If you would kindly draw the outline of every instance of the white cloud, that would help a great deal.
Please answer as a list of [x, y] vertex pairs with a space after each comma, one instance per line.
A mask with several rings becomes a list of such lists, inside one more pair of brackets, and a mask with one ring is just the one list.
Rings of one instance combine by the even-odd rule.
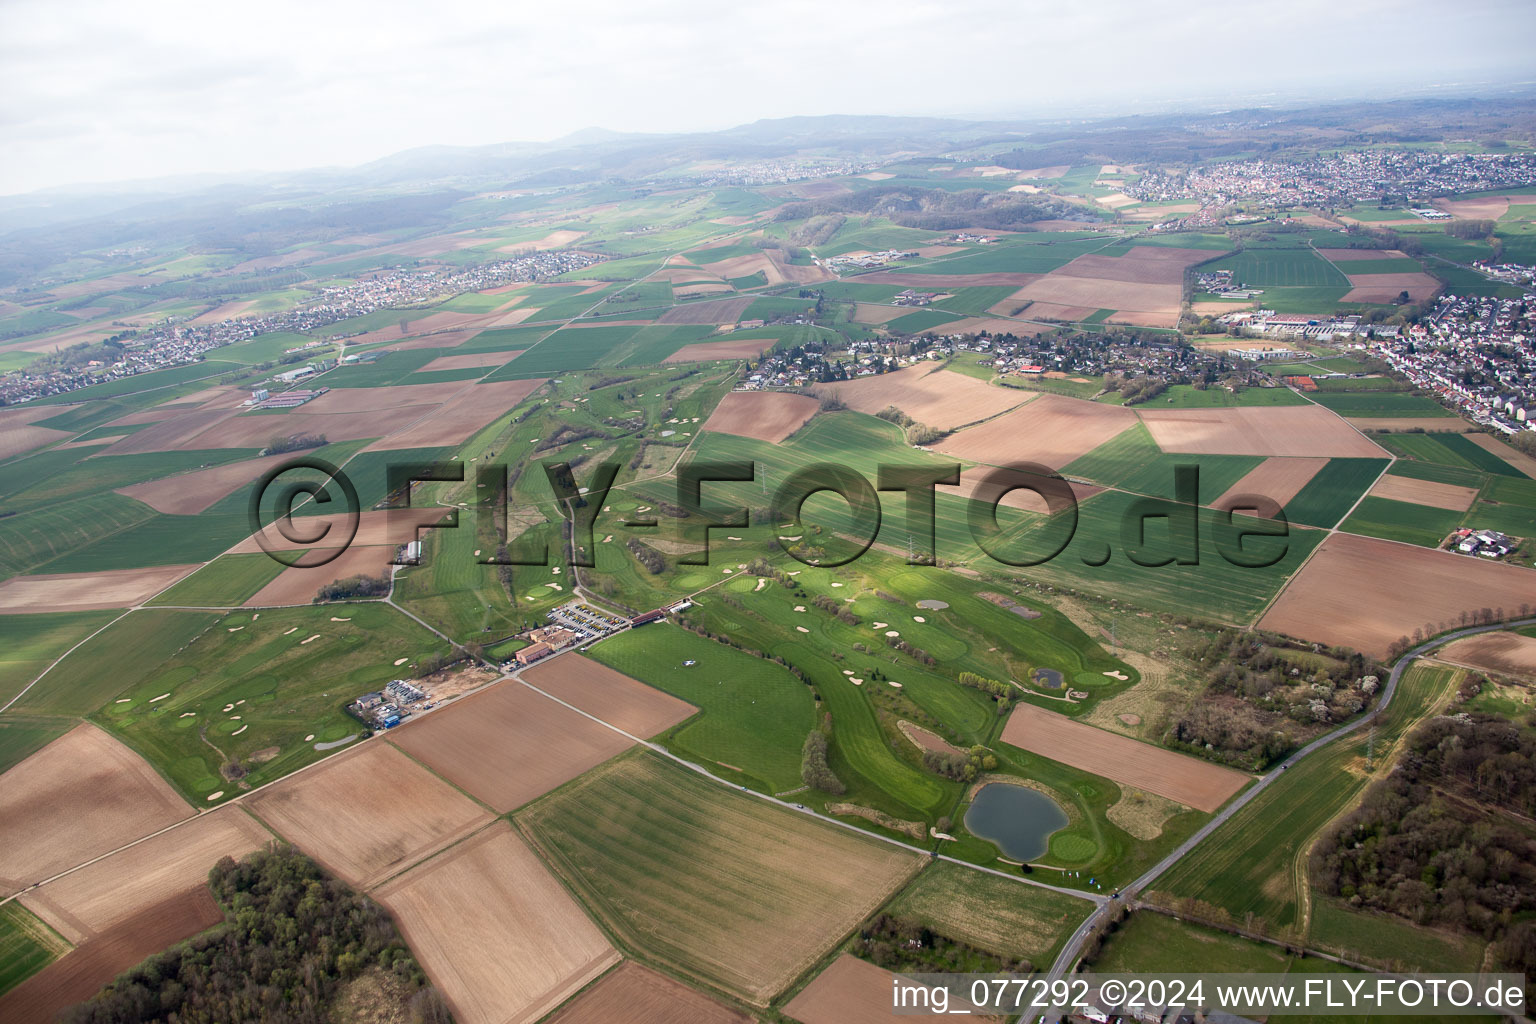
[[1105, 0], [1089, 5], [992, 0], [729, 3], [694, 1], [421, 5], [389, 1], [228, 5], [184, 2], [124, 4], [110, 0], [5, 0], [0, 15], [0, 194], [74, 182], [206, 171], [271, 170], [358, 163], [413, 146], [553, 138], [588, 125], [643, 131], [706, 130], [773, 116], [838, 112], [1042, 117], [1068, 108], [1133, 111], [1166, 99], [1308, 92], [1313, 95], [1500, 78], [1525, 67], [1536, 8], [1519, 0], [1476, 0], [1448, 9], [1429, 0], [1303, 0], [1192, 6], [1147, 0]]

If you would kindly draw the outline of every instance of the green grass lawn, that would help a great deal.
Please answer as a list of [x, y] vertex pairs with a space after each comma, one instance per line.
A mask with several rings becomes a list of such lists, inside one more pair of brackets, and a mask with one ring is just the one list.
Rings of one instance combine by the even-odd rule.
[[1347, 532], [1386, 539], [1403, 541], [1426, 547], [1436, 547], [1461, 521], [1461, 513], [1432, 507], [1376, 497], [1366, 497], [1340, 527]]
[[1307, 400], [1288, 388], [1244, 388], [1234, 394], [1226, 388], [1214, 387], [1199, 389], [1189, 385], [1172, 385], [1165, 393], [1143, 404], [1147, 409], [1279, 406], [1303, 405]]
[[736, 768], [745, 779], [772, 794], [800, 786], [800, 747], [817, 721], [810, 689], [779, 666], [669, 624], [658, 624], [617, 634], [591, 649], [588, 657], [698, 706], [702, 713], [672, 730], [662, 741], [681, 756]]
[[[412, 675], [411, 665], [429, 653], [443, 653], [445, 644], [387, 604], [369, 603], [236, 612], [215, 621], [183, 650], [163, 658], [128, 683], [119, 676], [95, 719], [149, 760], [196, 806], [206, 806], [208, 794], [221, 790], [231, 796], [239, 790], [220, 777], [220, 765], [228, 760], [258, 758], [246, 764], [251, 786], [271, 781], [321, 757], [313, 743], [332, 741], [363, 729], [342, 710], [352, 699], [393, 679]], [[212, 618], [199, 613], [178, 613], [197, 622]], [[141, 612], [134, 615], [177, 615], [169, 612]]]

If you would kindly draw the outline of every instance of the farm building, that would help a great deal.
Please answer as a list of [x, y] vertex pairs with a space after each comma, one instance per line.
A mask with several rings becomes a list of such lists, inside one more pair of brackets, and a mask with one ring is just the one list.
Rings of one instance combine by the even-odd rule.
[[666, 615], [664, 611], [658, 609], [645, 612], [638, 615], [631, 619], [631, 626], [637, 626], [662, 619]]
[[553, 649], [547, 643], [536, 642], [514, 653], [514, 657], [519, 666], [525, 666], [553, 653]]

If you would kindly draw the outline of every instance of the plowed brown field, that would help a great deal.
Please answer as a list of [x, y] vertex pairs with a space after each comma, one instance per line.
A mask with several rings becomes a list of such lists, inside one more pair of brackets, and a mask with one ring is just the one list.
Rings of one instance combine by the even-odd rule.
[[849, 381], [816, 385], [813, 389], [817, 395], [834, 395], [851, 409], [873, 415], [892, 405], [917, 421], [941, 430], [952, 430], [962, 425], [989, 418], [1021, 404], [1033, 397], [1031, 393], [995, 387], [967, 375], [940, 369], [931, 364], [906, 367], [893, 372]]
[[1213, 504], [1219, 510], [1237, 507], [1234, 503], [1240, 495], [1256, 495], [1269, 498], [1283, 508], [1329, 461], [1325, 458], [1268, 458], [1239, 480]]
[[1384, 458], [1387, 454], [1349, 424], [1324, 408], [1313, 406], [1168, 410], [1149, 410], [1139, 414], [1163, 451], [1182, 453], [1312, 457], [1316, 456]]
[[631, 961], [626, 961], [560, 1010], [547, 1024], [594, 1024], [623, 1021], [627, 1024], [750, 1024], [751, 1018], [673, 980]]
[[1454, 511], [1466, 511], [1477, 498], [1479, 489], [1385, 474], [1381, 477], [1369, 492], [1371, 496], [1429, 506]]
[[1111, 733], [1031, 705], [1018, 705], [1012, 713], [1002, 733], [1002, 741], [1044, 757], [1117, 782], [1163, 796], [1202, 811], [1214, 812], [1249, 780], [1243, 773], [1180, 753]]
[[726, 395], [703, 425], [704, 429], [776, 443], [790, 436], [814, 416], [819, 408], [818, 400], [804, 395], [766, 392], [732, 392]]
[[524, 1024], [541, 1018], [616, 962], [619, 955], [566, 892], [506, 824], [499, 823], [444, 854], [417, 867], [374, 894], [393, 913], [406, 940], [437, 987], [445, 994], [460, 1024]]
[[524, 671], [523, 678], [540, 690], [639, 738], [649, 738], [694, 715], [698, 708], [597, 662], [583, 657], [566, 656], [538, 664]]
[[1015, 461], [1040, 463], [1057, 470], [1135, 424], [1135, 412], [1118, 407], [1047, 394], [1020, 407], [939, 441], [933, 449], [967, 460], [997, 464]]

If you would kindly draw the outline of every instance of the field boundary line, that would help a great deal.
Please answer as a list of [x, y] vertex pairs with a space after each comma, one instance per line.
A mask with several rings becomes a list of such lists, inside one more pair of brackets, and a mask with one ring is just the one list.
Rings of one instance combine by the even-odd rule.
[[720, 778], [702, 766], [683, 758], [648, 740], [642, 739], [543, 690], [522, 678], [520, 670], [511, 674], [520, 684], [585, 717], [728, 789], [813, 817], [864, 837], [899, 847], [928, 858], [947, 861], [1023, 884], [1034, 886], [1099, 904], [1106, 901], [1105, 897], [1061, 887], [988, 868], [909, 844], [896, 839], [869, 831], [834, 818]]

